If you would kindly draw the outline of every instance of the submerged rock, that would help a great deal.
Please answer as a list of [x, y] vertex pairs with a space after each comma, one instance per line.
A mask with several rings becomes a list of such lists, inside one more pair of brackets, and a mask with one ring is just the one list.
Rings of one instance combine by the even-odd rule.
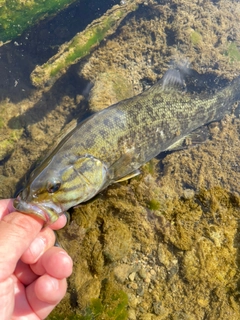
[[52, 57], [42, 66], [37, 66], [31, 75], [31, 80], [34, 86], [39, 87], [48, 86], [52, 86], [56, 80], [62, 76], [72, 64], [76, 64], [81, 59], [87, 55], [106, 37], [114, 33], [121, 22], [125, 18], [128, 13], [137, 9], [137, 4], [140, 0], [136, 1], [134, 0], [130, 0], [120, 6], [116, 5], [100, 18], [92, 22], [84, 31], [79, 33], [69, 42], [62, 45], [56, 55]]

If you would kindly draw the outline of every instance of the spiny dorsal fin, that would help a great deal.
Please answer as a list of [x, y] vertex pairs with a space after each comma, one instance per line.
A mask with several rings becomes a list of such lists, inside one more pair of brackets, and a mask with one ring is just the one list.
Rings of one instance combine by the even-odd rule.
[[161, 80], [163, 89], [165, 90], [174, 89], [172, 88], [184, 89], [186, 85], [185, 86], [184, 75], [179, 69], [169, 69], [163, 76], [163, 77]]

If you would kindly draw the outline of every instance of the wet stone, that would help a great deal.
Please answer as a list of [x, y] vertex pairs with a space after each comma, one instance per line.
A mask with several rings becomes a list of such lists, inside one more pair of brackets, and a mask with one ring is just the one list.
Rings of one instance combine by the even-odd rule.
[[135, 309], [139, 303], [139, 298], [134, 294], [129, 293], [128, 295], [129, 301], [129, 307], [133, 308]]
[[129, 274], [130, 274], [132, 270], [132, 266], [130, 266], [127, 264], [122, 264], [114, 268], [114, 274], [116, 279], [121, 283], [123, 283], [127, 278]]
[[183, 191], [183, 195], [184, 199], [189, 200], [193, 198], [195, 194], [195, 191], [192, 189], [186, 189]]
[[138, 272], [139, 277], [143, 279], [146, 279], [147, 275], [147, 273], [145, 269], [143, 268], [141, 268]]
[[129, 288], [133, 288], [131, 289], [136, 290], [138, 289], [138, 287], [137, 283], [131, 283], [129, 286]]
[[137, 292], [136, 290], [137, 295], [142, 296], [144, 295], [144, 291], [145, 291], [143, 286], [140, 286], [137, 290]]
[[172, 266], [168, 272], [168, 279], [170, 280], [172, 278], [178, 273], [179, 269], [178, 265], [173, 265], [175, 266]]
[[134, 272], [129, 275], [129, 279], [130, 281], [134, 281], [136, 273], [137, 272]]
[[144, 280], [145, 283], [150, 283], [151, 281], [150, 276], [149, 278], [149, 274]]
[[131, 320], [136, 320], [137, 318], [136, 319], [136, 314], [134, 309], [130, 309], [128, 312], [128, 319]]
[[161, 302], [154, 302], [153, 305], [153, 310], [156, 315], [160, 315], [162, 312], [162, 307]]
[[151, 268], [150, 273], [152, 276], [156, 276], [156, 272], [153, 268], [152, 270]]

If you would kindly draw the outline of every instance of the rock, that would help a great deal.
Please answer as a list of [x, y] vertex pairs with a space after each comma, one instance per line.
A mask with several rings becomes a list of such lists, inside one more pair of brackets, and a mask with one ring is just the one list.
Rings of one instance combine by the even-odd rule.
[[143, 296], [145, 291], [144, 286], [142, 286], [138, 287], [138, 289], [136, 291], [137, 295], [141, 297], [142, 296]]
[[195, 191], [192, 189], [186, 189], [183, 191], [183, 195], [184, 199], [189, 200], [193, 198], [195, 194]]
[[129, 279], [130, 281], [134, 281], [136, 273], [137, 272], [134, 272], [129, 275]]
[[84, 284], [78, 292], [78, 303], [81, 308], [86, 308], [91, 300], [93, 299], [97, 299], [99, 297], [100, 293], [101, 284], [99, 280], [95, 278], [94, 278], [90, 280], [84, 283]]
[[130, 309], [128, 312], [128, 319], [131, 320], [136, 320], [137, 318], [136, 319], [136, 314], [134, 309]]
[[147, 275], [147, 273], [145, 269], [143, 268], [141, 268], [138, 272], [139, 278], [140, 276], [143, 280], [146, 279]]
[[128, 276], [131, 272], [132, 270], [132, 266], [130, 266], [126, 264], [122, 264], [118, 265], [118, 266], [114, 268], [114, 274], [116, 279], [121, 283], [122, 283], [126, 280]]
[[114, 224], [111, 220], [111, 222], [106, 221], [106, 223], [104, 226], [104, 237], [103, 254], [106, 260], [112, 262], [119, 260], [126, 256], [129, 251], [130, 251], [132, 239], [131, 238], [131, 233], [126, 225], [116, 219], [114, 219]]

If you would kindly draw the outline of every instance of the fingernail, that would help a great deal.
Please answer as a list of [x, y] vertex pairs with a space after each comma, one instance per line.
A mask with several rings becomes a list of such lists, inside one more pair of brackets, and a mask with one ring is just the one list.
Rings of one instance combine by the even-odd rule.
[[29, 249], [31, 253], [34, 258], [34, 259], [38, 259], [40, 255], [44, 252], [46, 243], [45, 244], [45, 239], [43, 238], [37, 237], [39, 238], [34, 239], [34, 240], [29, 247]]
[[68, 263], [72, 263], [72, 258], [64, 251], [60, 251], [59, 254], [61, 254], [65, 256], [66, 260]]
[[59, 251], [58, 253], [70, 258], [70, 257], [66, 251]]
[[59, 288], [59, 281], [57, 279], [53, 278], [51, 278], [52, 289], [57, 291]]

